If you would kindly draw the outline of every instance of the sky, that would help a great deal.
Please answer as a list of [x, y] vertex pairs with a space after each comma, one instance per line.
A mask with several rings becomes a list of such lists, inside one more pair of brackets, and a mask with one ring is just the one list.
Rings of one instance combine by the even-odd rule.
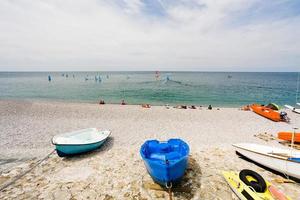
[[300, 0], [294, 0], [131, 0], [0, 0], [0, 71], [120, 71], [133, 70], [137, 71], [152, 70], [171, 71], [175, 70], [184, 71], [300, 71]]

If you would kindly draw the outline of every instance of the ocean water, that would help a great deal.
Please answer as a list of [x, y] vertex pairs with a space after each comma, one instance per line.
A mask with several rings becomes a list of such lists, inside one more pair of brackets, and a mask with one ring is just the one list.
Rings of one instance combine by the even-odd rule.
[[[106, 103], [120, 103], [123, 98], [129, 104], [134, 104], [149, 103], [155, 105], [174, 104], [190, 104], [206, 106], [210, 104], [214, 106], [235, 107], [252, 103], [265, 103], [274, 102], [280, 105], [288, 104], [295, 105], [296, 97], [298, 73], [284, 73], [274, 72], [270, 73], [252, 72], [160, 72], [157, 77], [155, 72], [0, 72], [0, 99], [14, 99], [47, 100], [98, 103], [100, 99], [104, 99]], [[48, 75], [51, 75], [51, 82], [48, 81]], [[100, 76], [101, 81], [97, 78]], [[95, 80], [95, 75], [98, 80]], [[300, 84], [298, 81], [298, 88]]]

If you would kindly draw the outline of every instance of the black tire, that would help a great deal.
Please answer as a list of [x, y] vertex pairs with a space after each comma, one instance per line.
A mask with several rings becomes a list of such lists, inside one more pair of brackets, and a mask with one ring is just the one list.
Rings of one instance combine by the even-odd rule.
[[[251, 170], [245, 169], [243, 171], [242, 169], [240, 173], [239, 174], [239, 178], [248, 186], [252, 187], [256, 192], [261, 193], [265, 192], [267, 185], [266, 187], [266, 183], [262, 176], [261, 176], [257, 173]], [[249, 176], [253, 177], [256, 181], [248, 181], [247, 176]]]

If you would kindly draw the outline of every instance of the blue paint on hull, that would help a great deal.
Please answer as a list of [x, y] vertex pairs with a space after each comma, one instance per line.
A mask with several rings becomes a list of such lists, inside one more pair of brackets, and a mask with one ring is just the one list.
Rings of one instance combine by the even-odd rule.
[[65, 156], [78, 154], [87, 152], [92, 151], [100, 147], [105, 141], [105, 140], [99, 142], [91, 144], [75, 145], [54, 145], [56, 146], [56, 150], [59, 156]]

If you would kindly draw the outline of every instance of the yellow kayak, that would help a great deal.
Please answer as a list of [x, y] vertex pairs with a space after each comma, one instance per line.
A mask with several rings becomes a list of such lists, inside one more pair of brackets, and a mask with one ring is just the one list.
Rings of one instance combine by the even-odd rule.
[[[242, 200], [292, 200], [279, 191], [267, 181], [264, 180], [265, 182], [266, 187], [260, 192], [256, 192], [254, 188], [245, 184], [240, 178], [240, 177], [236, 172], [230, 171], [223, 171], [223, 175], [225, 179], [234, 193]], [[253, 183], [254, 182], [256, 183], [257, 180], [251, 176], [246, 176], [246, 177], [248, 181]]]

